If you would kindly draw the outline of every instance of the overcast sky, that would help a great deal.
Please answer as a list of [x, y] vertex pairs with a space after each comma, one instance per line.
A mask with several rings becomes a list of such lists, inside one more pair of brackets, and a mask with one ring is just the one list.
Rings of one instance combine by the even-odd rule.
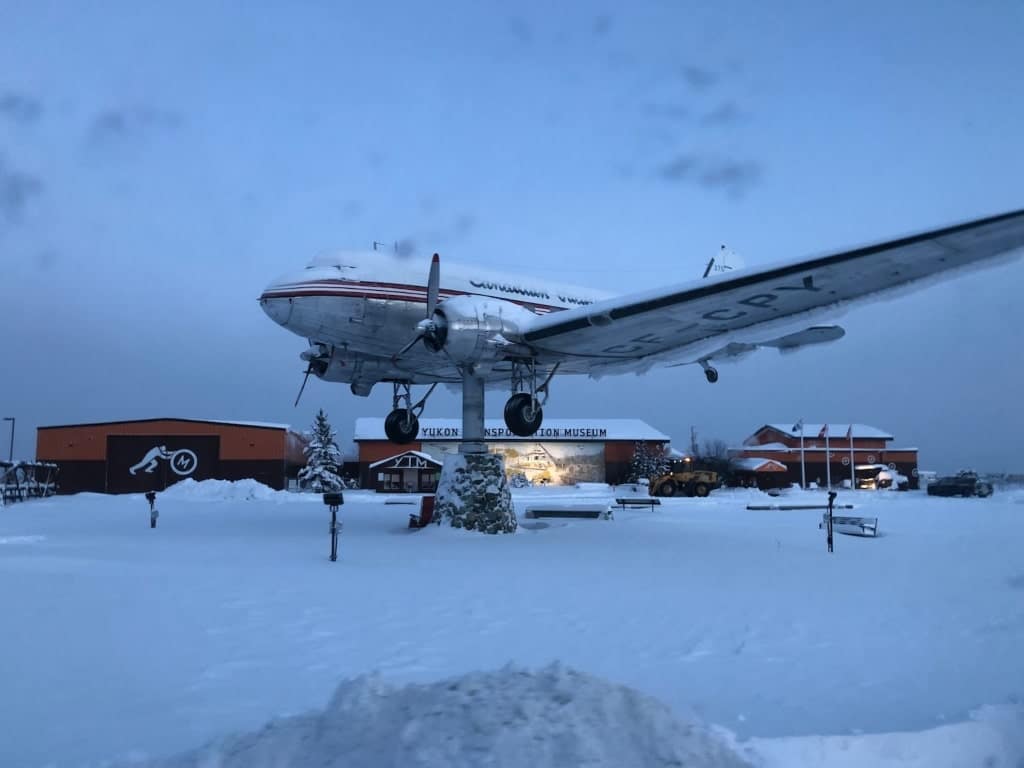
[[[37, 425], [166, 416], [281, 421], [305, 428], [321, 405], [346, 439], [357, 415], [384, 415], [390, 407], [389, 386], [358, 400], [343, 386], [311, 381], [299, 409], [291, 406], [301, 380], [303, 341], [270, 322], [255, 301], [268, 281], [326, 250], [401, 239], [411, 246], [410, 276], [424, 276], [433, 250], [450, 259], [622, 292], [696, 277], [723, 242], [752, 265], [835, 250], [1024, 206], [1023, 4], [1017, 1], [802, 3], [629, 3], [480, 3], [17, 3], [0, 0], [0, 415], [17, 417], [17, 455], [32, 456]], [[557, 380], [545, 414], [554, 417], [640, 417], [686, 445], [690, 428], [735, 445], [766, 421], [864, 422], [891, 431], [899, 446], [918, 446], [922, 469], [1024, 471], [1022, 259], [1011, 263], [846, 314], [847, 337], [837, 344], [784, 356], [768, 350], [721, 369], [720, 383], [710, 386], [695, 366], [619, 378]], [[444, 392], [432, 400], [425, 416], [456, 416], [456, 397]], [[489, 416], [499, 416], [504, 392], [488, 397]]]

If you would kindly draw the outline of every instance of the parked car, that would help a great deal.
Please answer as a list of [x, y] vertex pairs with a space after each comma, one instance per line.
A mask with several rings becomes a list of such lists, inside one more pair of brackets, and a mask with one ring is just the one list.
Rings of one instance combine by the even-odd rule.
[[909, 478], [885, 464], [866, 464], [856, 466], [857, 479], [857, 488], [869, 490], [894, 490], [905, 491], [909, 489]]
[[986, 497], [991, 495], [993, 491], [991, 483], [980, 480], [975, 472], [966, 470], [951, 476], [940, 477], [928, 484], [927, 491], [928, 495], [945, 496], [959, 496], [966, 497], [971, 496]]

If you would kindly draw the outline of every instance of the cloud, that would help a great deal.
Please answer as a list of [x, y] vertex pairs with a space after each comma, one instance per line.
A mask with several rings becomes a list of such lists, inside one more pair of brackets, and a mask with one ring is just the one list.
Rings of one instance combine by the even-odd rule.
[[730, 193], [741, 194], [760, 179], [761, 173], [760, 165], [752, 161], [712, 160], [704, 164], [699, 175], [699, 183], [708, 188], [726, 188]]
[[719, 75], [713, 71], [690, 65], [686, 65], [682, 71], [682, 75], [685, 81], [692, 87], [699, 90], [704, 90], [716, 84], [719, 79]]
[[2, 157], [0, 157], [0, 220], [5, 220], [9, 223], [19, 222], [24, 212], [34, 198], [42, 194], [44, 185], [38, 177], [18, 171], [8, 169]]
[[180, 116], [175, 113], [147, 106], [136, 106], [124, 108], [105, 110], [97, 115], [90, 128], [90, 137], [96, 144], [105, 144], [142, 138], [158, 132], [167, 132], [177, 129], [182, 123]]
[[740, 195], [759, 180], [762, 174], [761, 166], [753, 161], [711, 157], [701, 157], [692, 153], [684, 153], [658, 168], [658, 175], [661, 179], [671, 182], [691, 182], [708, 189], [723, 189], [732, 195]]
[[415, 254], [417, 246], [415, 240], [409, 237], [405, 237], [398, 240], [394, 245], [394, 251], [396, 255], [402, 258], [409, 258]]
[[351, 199], [344, 201], [341, 207], [341, 215], [346, 219], [354, 219], [361, 215], [363, 208], [363, 204], [357, 200]]
[[701, 119], [704, 124], [725, 124], [735, 122], [741, 118], [743, 113], [739, 109], [734, 101], [727, 101], [722, 103], [714, 109], [703, 115]]
[[682, 120], [690, 117], [690, 110], [686, 106], [674, 104], [656, 103], [651, 103], [643, 106], [643, 113], [649, 116], [657, 118], [677, 120]]
[[24, 93], [9, 91], [0, 93], [0, 117], [6, 118], [16, 122], [25, 124], [34, 122], [41, 116], [43, 109], [42, 102]]
[[453, 225], [453, 231], [456, 236], [464, 236], [469, 234], [475, 229], [477, 222], [476, 217], [470, 213], [461, 213], [456, 218]]
[[682, 154], [666, 164], [659, 169], [659, 175], [664, 179], [668, 181], [680, 181], [688, 179], [696, 169], [698, 165], [698, 160], [693, 154]]
[[526, 20], [521, 17], [510, 17], [507, 21], [507, 27], [509, 31], [519, 43], [525, 45], [531, 43], [533, 39], [533, 30], [530, 24]]

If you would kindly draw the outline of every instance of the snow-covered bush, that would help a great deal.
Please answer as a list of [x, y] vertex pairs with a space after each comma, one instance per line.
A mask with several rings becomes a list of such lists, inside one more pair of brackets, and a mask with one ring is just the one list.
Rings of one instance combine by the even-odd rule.
[[326, 414], [320, 409], [315, 419], [309, 442], [304, 450], [308, 464], [298, 472], [298, 479], [301, 485], [317, 493], [340, 490], [343, 486], [342, 478], [337, 474], [342, 462], [341, 452], [335, 440], [336, 433], [328, 422]]
[[525, 488], [533, 486], [531, 482], [524, 472], [519, 471], [511, 474], [508, 479], [508, 483], [511, 488]]

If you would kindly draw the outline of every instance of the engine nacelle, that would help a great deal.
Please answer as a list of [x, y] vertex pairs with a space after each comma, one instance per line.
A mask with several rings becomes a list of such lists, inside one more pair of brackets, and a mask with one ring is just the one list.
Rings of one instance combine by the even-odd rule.
[[435, 351], [444, 350], [451, 359], [458, 363], [493, 362], [511, 354], [518, 355], [528, 354], [530, 350], [516, 341], [520, 336], [520, 330], [534, 314], [517, 304], [508, 301], [477, 296], [456, 296], [439, 303], [435, 311], [431, 330], [423, 336], [426, 346]]

